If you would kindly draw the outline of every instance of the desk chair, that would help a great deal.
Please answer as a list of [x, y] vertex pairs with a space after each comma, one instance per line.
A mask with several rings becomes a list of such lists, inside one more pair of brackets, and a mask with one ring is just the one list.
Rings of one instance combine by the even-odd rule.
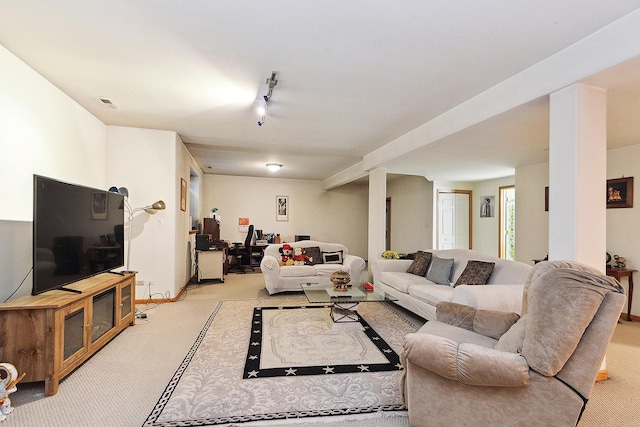
[[234, 243], [233, 255], [236, 259], [236, 270], [241, 273], [246, 273], [245, 268], [248, 266], [253, 272], [254, 270], [251, 260], [251, 242], [253, 235], [254, 230], [254, 226], [250, 224], [247, 235], [245, 239], [244, 246], [239, 243]]

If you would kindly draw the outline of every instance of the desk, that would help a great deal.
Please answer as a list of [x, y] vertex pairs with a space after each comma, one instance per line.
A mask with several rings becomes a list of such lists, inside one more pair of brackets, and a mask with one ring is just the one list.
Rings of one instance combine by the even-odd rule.
[[200, 284], [202, 280], [213, 279], [218, 279], [222, 282], [224, 282], [224, 266], [226, 250], [214, 250], [204, 251], [196, 250], [195, 256], [197, 280]]
[[229, 253], [229, 243], [226, 241], [219, 240], [221, 241], [213, 241], [210, 243], [210, 247], [215, 249], [218, 250], [223, 250], [224, 252], [224, 275], [228, 274], [229, 265], [229, 261], [228, 257]]
[[638, 270], [611, 268], [607, 268], [606, 273], [609, 276], [613, 277], [620, 282], [622, 277], [628, 277], [628, 293], [627, 316], [627, 320], [630, 321], [632, 320], [630, 315], [631, 311], [633, 291], [633, 273]]

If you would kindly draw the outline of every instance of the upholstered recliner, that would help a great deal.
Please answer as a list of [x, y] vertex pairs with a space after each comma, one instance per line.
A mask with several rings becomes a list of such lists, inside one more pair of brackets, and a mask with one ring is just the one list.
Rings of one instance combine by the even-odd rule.
[[536, 264], [525, 283], [521, 314], [481, 310], [448, 302], [438, 305], [437, 321], [429, 321], [417, 333], [406, 335], [402, 356], [405, 369], [405, 394], [411, 426], [576, 426], [588, 399], [625, 300], [623, 290], [618, 282], [589, 267], [574, 262], [554, 261]]

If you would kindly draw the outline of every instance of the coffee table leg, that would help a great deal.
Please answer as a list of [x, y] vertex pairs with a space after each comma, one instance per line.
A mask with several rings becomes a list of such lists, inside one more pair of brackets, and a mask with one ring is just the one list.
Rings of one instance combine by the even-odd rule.
[[357, 311], [359, 303], [355, 302], [356, 303], [332, 303], [331, 308], [330, 314], [334, 323], [349, 322], [358, 322], [358, 318]]

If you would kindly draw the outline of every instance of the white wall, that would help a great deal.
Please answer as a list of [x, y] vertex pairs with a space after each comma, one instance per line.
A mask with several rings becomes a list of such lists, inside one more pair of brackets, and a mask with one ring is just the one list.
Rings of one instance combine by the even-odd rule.
[[549, 167], [548, 163], [517, 168], [515, 177], [516, 193], [516, 260], [531, 264], [533, 259], [543, 259], [548, 253], [548, 245], [549, 213], [545, 211], [545, 187], [549, 185]]
[[[201, 205], [201, 217], [208, 217], [211, 208], [217, 207], [221, 216], [221, 239], [231, 242], [243, 242], [247, 233], [238, 232], [238, 218], [249, 218], [251, 224], [265, 233], [279, 233], [284, 241], [293, 242], [295, 235], [310, 235], [313, 240], [342, 243], [348, 248], [350, 253], [366, 258], [367, 250], [368, 187], [364, 185], [350, 184], [327, 191], [323, 190], [321, 181], [312, 181], [269, 178], [258, 178], [205, 174], [204, 179], [204, 192]], [[276, 221], [276, 195], [289, 195], [289, 220], [285, 222]]]
[[[174, 297], [184, 284], [176, 281], [175, 255], [176, 251], [176, 218], [179, 211], [179, 179], [176, 179], [176, 132], [109, 126], [107, 130], [109, 144], [106, 151], [108, 167], [107, 176], [109, 186], [126, 187], [130, 193], [128, 199], [132, 209], [150, 205], [159, 200], [164, 200], [167, 209], [150, 216], [142, 210], [135, 215], [132, 224], [132, 240], [130, 249], [130, 269], [138, 271], [137, 280], [144, 282], [144, 287], [136, 286], [136, 300], [148, 297], [150, 291], [153, 298]], [[128, 237], [128, 228], [125, 223], [125, 241]]]
[[[475, 182], [472, 187], [472, 216], [473, 232], [472, 243], [473, 249], [492, 256], [498, 256], [499, 236], [499, 188], [505, 186], [514, 185], [515, 177], [511, 176], [505, 178]], [[480, 201], [483, 196], [494, 196], [494, 216], [481, 218], [480, 215]], [[518, 216], [516, 210], [516, 225], [518, 221]], [[516, 240], [519, 238], [516, 233]]]
[[428, 249], [433, 247], [433, 183], [421, 176], [402, 176], [388, 180], [387, 186], [387, 197], [391, 197], [391, 249], [401, 253], [411, 253], [421, 249]]
[[[43, 175], [70, 182], [98, 188], [106, 188], [105, 175], [106, 126], [33, 70], [0, 45], [0, 138], [0, 180], [4, 183], [3, 201], [0, 205], [0, 220], [33, 221], [33, 174]], [[22, 283], [20, 289], [14, 296], [27, 295], [31, 292], [32, 276], [30, 272], [32, 259], [23, 255], [31, 251], [6, 251], [0, 259], [0, 301], [4, 301]], [[25, 233], [24, 239], [31, 247], [31, 233]]]

